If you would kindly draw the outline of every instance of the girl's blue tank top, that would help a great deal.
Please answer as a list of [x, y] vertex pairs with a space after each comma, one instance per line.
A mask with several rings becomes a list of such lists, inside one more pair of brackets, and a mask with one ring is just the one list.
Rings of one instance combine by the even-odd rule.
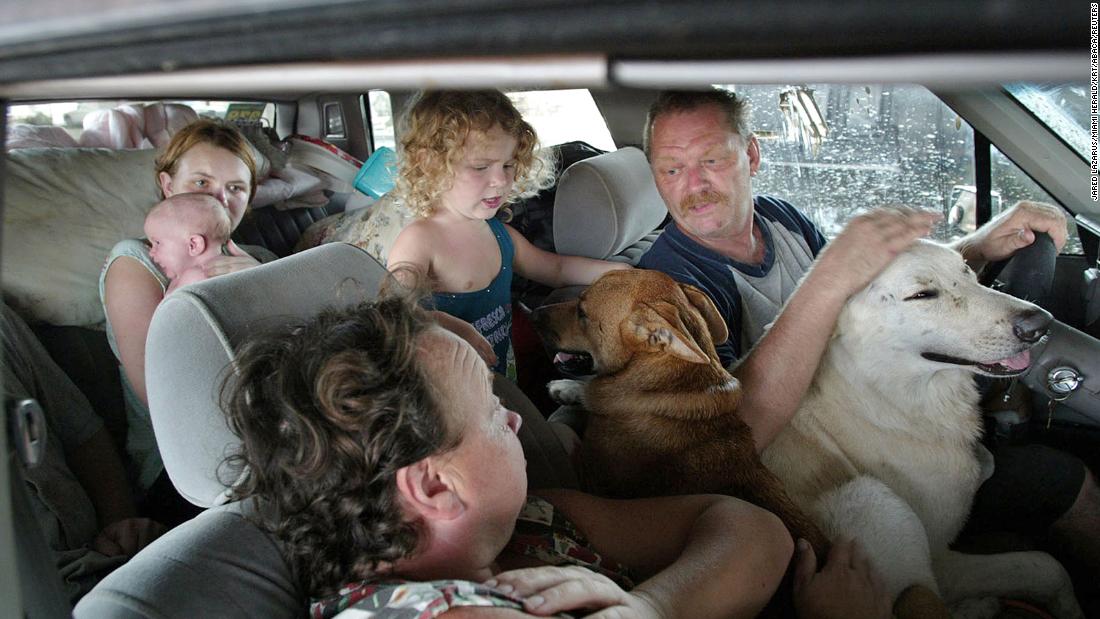
[[501, 265], [499, 272], [485, 289], [461, 293], [439, 292], [433, 294], [435, 308], [471, 323], [491, 344], [497, 357], [497, 363], [492, 369], [515, 380], [514, 361], [511, 361], [511, 335], [512, 315], [511, 296], [512, 266], [514, 255], [514, 246], [504, 224], [496, 219], [489, 219], [488, 223], [500, 249]]

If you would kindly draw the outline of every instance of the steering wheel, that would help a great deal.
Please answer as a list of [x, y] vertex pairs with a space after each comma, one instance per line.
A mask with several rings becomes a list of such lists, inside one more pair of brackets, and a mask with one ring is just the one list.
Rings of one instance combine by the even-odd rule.
[[981, 283], [1018, 298], [1033, 302], [1043, 307], [1049, 307], [1054, 278], [1057, 250], [1049, 234], [1042, 232], [1037, 234], [1034, 242], [1027, 246], [1018, 250], [1008, 259], [990, 264], [981, 275]]

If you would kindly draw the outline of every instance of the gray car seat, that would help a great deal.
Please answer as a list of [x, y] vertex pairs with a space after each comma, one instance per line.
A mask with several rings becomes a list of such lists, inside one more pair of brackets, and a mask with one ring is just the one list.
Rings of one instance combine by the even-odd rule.
[[159, 306], [150, 325], [146, 348], [146, 382], [152, 421], [165, 468], [178, 492], [195, 504], [204, 508], [224, 502], [225, 488], [234, 481], [233, 471], [218, 468], [237, 440], [226, 425], [219, 406], [219, 391], [235, 349], [251, 334], [279, 324], [304, 319], [331, 305], [349, 306], [375, 295], [386, 271], [357, 247], [336, 243], [332, 248], [324, 247], [247, 270], [211, 279], [168, 296]]
[[[331, 243], [248, 270], [208, 280], [183, 289], [165, 299], [154, 315], [147, 341], [147, 387], [154, 428], [168, 475], [181, 494], [198, 505], [212, 508], [169, 532], [99, 583], [75, 608], [76, 617], [280, 617], [302, 616], [306, 605], [274, 539], [251, 523], [248, 516], [261, 507], [250, 501], [225, 504], [228, 487], [240, 472], [220, 469], [223, 459], [237, 444], [218, 405], [218, 394], [235, 349], [250, 334], [276, 324], [306, 319], [329, 305], [349, 305], [374, 296], [386, 271], [364, 251], [349, 244]], [[554, 431], [516, 388], [504, 378], [496, 383], [501, 400], [525, 416], [520, 435], [527, 456], [530, 487], [577, 487], [563, 439], [576, 440], [563, 426]]]
[[[554, 242], [560, 253], [624, 262], [635, 266], [662, 231], [659, 227], [667, 216], [667, 209], [656, 187], [653, 175], [644, 153], [634, 146], [624, 148], [579, 161], [568, 168], [559, 180], [554, 210]], [[560, 406], [549, 418], [554, 425], [566, 425], [579, 435], [583, 434], [588, 413], [580, 406]], [[584, 290], [583, 285], [556, 289], [544, 298], [543, 304], [557, 303], [576, 297]], [[559, 374], [580, 375], [591, 370], [582, 364], [575, 367], [557, 367]]]
[[[559, 181], [555, 202], [553, 223], [554, 241], [558, 253], [636, 264], [661, 233], [660, 227], [668, 213], [662, 198], [658, 193], [652, 173], [644, 153], [636, 147], [625, 147], [620, 149], [576, 162], [563, 173]], [[555, 290], [546, 297], [543, 304], [559, 302], [579, 295], [583, 286], [571, 286]]]
[[576, 162], [565, 171], [560, 178], [555, 199], [553, 229], [557, 253], [636, 263], [657, 237], [658, 228], [667, 215], [667, 210], [657, 190], [651, 170], [643, 152], [634, 146], [620, 149]]

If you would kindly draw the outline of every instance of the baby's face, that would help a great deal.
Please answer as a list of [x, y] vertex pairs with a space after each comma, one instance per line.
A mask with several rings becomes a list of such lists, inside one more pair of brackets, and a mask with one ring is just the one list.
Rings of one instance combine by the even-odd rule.
[[189, 234], [178, 224], [167, 217], [151, 217], [145, 221], [144, 232], [151, 246], [150, 255], [154, 262], [170, 280], [177, 278], [181, 271], [193, 265], [194, 260], [189, 250]]

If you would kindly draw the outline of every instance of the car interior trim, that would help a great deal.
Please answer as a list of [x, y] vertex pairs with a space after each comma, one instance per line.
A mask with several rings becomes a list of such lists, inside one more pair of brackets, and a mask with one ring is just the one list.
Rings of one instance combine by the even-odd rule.
[[[776, 0], [730, 4], [724, 0], [684, 0], [680, 2], [601, 0], [580, 3], [567, 0], [419, 0], [374, 0], [366, 3], [335, 0], [218, 3], [209, 1], [124, 3], [79, 3], [45, 0], [14, 4], [5, 26], [0, 28], [0, 81], [27, 81], [43, 75], [70, 77], [156, 71], [165, 66], [188, 69], [222, 64], [228, 59], [244, 64], [354, 58], [383, 59], [513, 55], [518, 49], [534, 54], [561, 52], [601, 53], [620, 58], [842, 58], [862, 55], [984, 51], [1026, 53], [1082, 49], [1088, 42], [1087, 7], [1069, 2], [1045, 3], [1039, 11], [1032, 3], [983, 0], [928, 0], [884, 3], [877, 0]], [[129, 52], [120, 66], [120, 47]], [[958, 67], [946, 65], [940, 71], [948, 72]]]
[[[10, 469], [16, 465], [14, 451], [8, 441], [8, 420], [6, 412], [1, 420], [0, 426], [3, 430], [4, 449], [8, 449], [0, 460], [0, 500], [0, 548], [10, 549], [0, 553], [0, 599], [11, 601], [16, 610], [23, 607], [17, 563], [14, 559], [15, 533], [13, 494], [7, 490], [14, 487], [14, 478]], [[3, 210], [6, 161], [7, 157], [0, 157], [0, 211]], [[7, 133], [7, 122], [0, 122], [0, 140], [6, 141]], [[7, 118], [8, 106], [6, 101], [0, 100], [0, 116]]]
[[964, 53], [865, 56], [852, 58], [737, 60], [629, 60], [613, 61], [610, 70], [613, 80], [623, 86], [652, 88], [695, 87], [702, 83], [774, 83], [778, 81], [817, 83], [827, 82], [876, 83], [918, 83], [930, 86], [997, 84], [1005, 81], [1036, 80], [1046, 81], [1069, 80], [1084, 80], [1088, 62], [1084, 54], [1073, 52], [1031, 52], [1006, 54]]
[[1045, 189], [1052, 197], [1075, 213], [1087, 212], [1093, 204], [1089, 197], [1089, 166], [1071, 147], [1058, 140], [1044, 139], [1050, 130], [1000, 88], [994, 90], [965, 92], [933, 89], [933, 92], [977, 131], [986, 136], [998, 149]]
[[1100, 236], [1100, 220], [1091, 214], [1083, 213], [1079, 213], [1074, 216], [1075, 222], [1080, 226], [1086, 229], [1096, 236]]
[[30, 99], [120, 97], [142, 97], [152, 93], [193, 92], [196, 84], [203, 84], [203, 93], [212, 98], [223, 96], [261, 96], [275, 91], [282, 96], [322, 91], [337, 83], [349, 91], [394, 88], [414, 90], [427, 87], [442, 88], [496, 87], [506, 83], [512, 88], [537, 87], [552, 83], [570, 84], [579, 87], [598, 87], [607, 84], [607, 60], [603, 55], [584, 55], [531, 56], [512, 58], [433, 59], [385, 62], [337, 62], [252, 65], [82, 78], [18, 82], [0, 85], [0, 97]]

